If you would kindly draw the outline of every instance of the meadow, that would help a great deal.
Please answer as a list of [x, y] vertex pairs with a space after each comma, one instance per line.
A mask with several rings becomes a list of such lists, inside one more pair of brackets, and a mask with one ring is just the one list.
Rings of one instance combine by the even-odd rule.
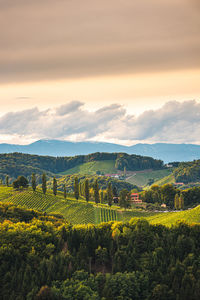
[[[138, 186], [142, 186], [143, 187], [147, 185], [149, 180], [152, 179], [154, 180], [156, 184], [159, 184], [159, 182], [161, 179], [165, 179], [166, 177], [171, 175], [172, 171], [171, 167], [170, 169], [154, 170], [147, 170], [136, 172], [131, 176], [127, 178], [127, 181]], [[164, 182], [167, 183], [169, 182]]]

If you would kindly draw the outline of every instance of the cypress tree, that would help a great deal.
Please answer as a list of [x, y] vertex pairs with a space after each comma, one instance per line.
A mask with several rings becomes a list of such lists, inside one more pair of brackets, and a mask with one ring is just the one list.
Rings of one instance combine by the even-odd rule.
[[57, 191], [57, 181], [55, 177], [53, 179], [53, 193], [56, 197]]
[[9, 186], [9, 176], [7, 174], [5, 180], [6, 186]]
[[89, 200], [89, 182], [87, 178], [85, 181], [85, 198], [88, 203]]
[[75, 177], [74, 182], [74, 195], [77, 200], [78, 200], [79, 196], [79, 188], [78, 177]]
[[32, 173], [32, 178], [31, 183], [33, 191], [37, 190], [36, 189], [36, 180], [35, 173]]
[[112, 204], [113, 199], [112, 186], [110, 182], [109, 181], [107, 188], [107, 195], [108, 205], [111, 206]]
[[177, 209], [179, 208], [179, 196], [180, 195], [176, 194], [174, 200], [174, 208]]
[[66, 200], [66, 193], [67, 195], [66, 190], [66, 184], [64, 184], [64, 197]]
[[47, 174], [43, 173], [42, 178], [42, 188], [43, 194], [46, 194], [47, 187], [46, 186], [46, 175]]
[[99, 202], [99, 188], [97, 180], [95, 180], [94, 187], [94, 199], [96, 204], [100, 203]]

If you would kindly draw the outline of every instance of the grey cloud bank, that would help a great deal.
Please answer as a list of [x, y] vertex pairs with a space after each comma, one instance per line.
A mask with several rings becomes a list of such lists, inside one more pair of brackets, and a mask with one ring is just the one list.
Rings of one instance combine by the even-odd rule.
[[183, 143], [200, 143], [199, 135], [200, 131], [200, 104], [195, 101], [190, 101], [182, 102], [172, 101], [167, 103], [159, 109], [146, 111], [138, 116], [128, 115], [124, 107], [118, 104], [103, 107], [93, 112], [86, 110], [83, 103], [78, 101], [73, 101], [62, 106], [44, 111], [40, 111], [36, 108], [17, 112], [11, 112], [6, 114], [0, 118], [0, 135], [17, 135], [35, 139], [40, 139], [45, 138], [52, 139], [63, 139], [78, 138], [78, 140], [99, 140], [103, 139], [108, 142], [114, 139], [118, 141], [128, 140], [133, 142], [137, 141]]
[[153, 0], [125, 0], [96, 1], [90, 0], [80, 1], [56, 0], [37, 0], [33, 1], [17, 0], [0, 0], [0, 82], [17, 82], [65, 78], [85, 77], [112, 74], [147, 72], [165, 70], [191, 69], [200, 68], [200, 8], [198, 1], [178, 0], [159, 1]]

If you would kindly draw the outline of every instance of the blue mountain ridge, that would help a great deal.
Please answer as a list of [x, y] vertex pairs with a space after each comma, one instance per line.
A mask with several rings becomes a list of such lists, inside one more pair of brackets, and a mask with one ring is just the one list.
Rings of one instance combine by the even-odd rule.
[[175, 161], [191, 161], [196, 159], [200, 159], [200, 145], [188, 144], [170, 144], [166, 143], [144, 144], [138, 144], [131, 146], [125, 146], [117, 144], [101, 142], [92, 142], [88, 141], [82, 142], [76, 142], [56, 140], [39, 140], [35, 142], [27, 145], [7, 144], [0, 144], [0, 153], [10, 153], [17, 152], [31, 154], [54, 156], [66, 156], [83, 155], [96, 152], [124, 152], [130, 154], [135, 154], [145, 156], [149, 156], [154, 158], [163, 160], [165, 163]]

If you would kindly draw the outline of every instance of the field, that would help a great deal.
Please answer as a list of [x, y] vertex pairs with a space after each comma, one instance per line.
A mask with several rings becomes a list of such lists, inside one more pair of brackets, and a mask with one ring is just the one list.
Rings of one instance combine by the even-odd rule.
[[39, 190], [34, 192], [30, 189], [25, 191], [17, 192], [10, 187], [4, 187], [0, 186], [0, 201], [5, 202], [9, 202], [26, 208], [33, 209], [51, 214], [62, 214], [67, 220], [73, 224], [86, 224], [90, 223], [94, 224], [98, 224], [102, 222], [115, 221], [121, 221], [125, 222], [134, 217], [145, 218], [152, 224], [162, 224], [168, 226], [175, 224], [178, 220], [183, 220], [191, 224], [191, 223], [200, 222], [200, 206], [190, 210], [177, 212], [150, 212], [138, 209], [130, 210], [121, 210], [114, 207], [109, 208], [108, 206], [99, 204], [98, 206], [91, 202], [87, 203], [81, 199], [78, 201], [71, 197], [65, 200], [61, 192], [55, 197], [50, 191], [45, 195]]
[[128, 178], [127, 177], [127, 181], [138, 186], [145, 186], [148, 184], [148, 180], [150, 179], [154, 179], [154, 181], [157, 181], [168, 176], [172, 173], [172, 169], [165, 169], [161, 170], [149, 170], [137, 172], [133, 175]]
[[79, 165], [64, 172], [58, 174], [63, 175], [73, 174], [90, 175], [95, 175], [97, 171], [101, 171], [100, 172], [105, 174], [108, 173], [116, 173], [117, 171], [115, 168], [115, 161], [113, 160], [107, 160], [103, 161], [94, 161], [82, 164]]

